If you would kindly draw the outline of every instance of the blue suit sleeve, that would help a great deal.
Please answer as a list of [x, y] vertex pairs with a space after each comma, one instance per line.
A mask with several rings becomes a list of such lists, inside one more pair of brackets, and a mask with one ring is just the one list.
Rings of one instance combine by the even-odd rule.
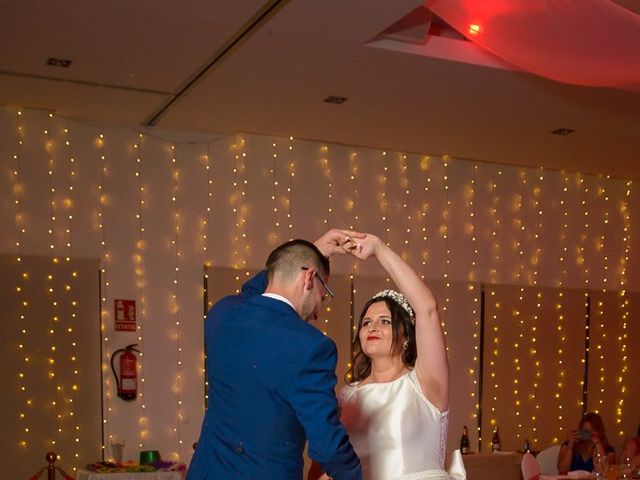
[[246, 282], [243, 285], [241, 289], [241, 295], [247, 297], [257, 295], [261, 295], [265, 290], [267, 285], [266, 276], [266, 272], [267, 271], [263, 270], [257, 274]]
[[334, 480], [358, 480], [362, 478], [360, 463], [350, 443], [345, 429], [339, 420], [338, 402], [335, 395], [337, 352], [334, 342], [327, 337], [323, 337], [310, 348], [289, 388], [288, 398], [305, 430], [308, 442], [308, 452], [310, 457], [321, 465], [323, 470]]

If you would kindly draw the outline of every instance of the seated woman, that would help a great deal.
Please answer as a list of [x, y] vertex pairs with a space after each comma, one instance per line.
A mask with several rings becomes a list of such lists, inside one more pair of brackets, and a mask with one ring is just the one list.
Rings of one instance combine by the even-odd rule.
[[578, 470], [582, 470], [590, 472], [594, 470], [594, 457], [597, 452], [605, 456], [607, 461], [610, 465], [616, 462], [615, 450], [611, 447], [606, 437], [604, 424], [601, 417], [597, 413], [591, 412], [584, 415], [580, 421], [578, 429], [569, 431], [567, 440], [562, 445], [558, 455], [558, 470], [561, 474], [565, 474], [570, 471]]
[[[346, 378], [351, 381], [341, 392], [341, 419], [347, 430], [351, 442], [362, 464], [364, 478], [368, 480], [465, 478], [464, 468], [458, 455], [457, 473], [449, 474], [444, 469], [444, 461], [448, 422], [449, 390], [449, 369], [445, 343], [435, 297], [412, 268], [375, 235], [367, 234], [366, 238], [355, 240], [350, 253], [362, 261], [374, 256], [401, 291], [384, 290], [374, 295], [363, 307], [353, 345], [354, 362]], [[313, 466], [307, 479], [317, 478], [317, 469]]]

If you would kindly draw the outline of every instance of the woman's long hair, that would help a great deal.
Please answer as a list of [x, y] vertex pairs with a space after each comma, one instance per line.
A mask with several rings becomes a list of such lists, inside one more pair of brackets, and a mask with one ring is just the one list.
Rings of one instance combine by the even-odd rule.
[[600, 415], [594, 412], [588, 412], [582, 417], [579, 425], [581, 430], [587, 421], [592, 427], [593, 431], [597, 433], [601, 443], [605, 448], [609, 446], [608, 440], [606, 436], [604, 423]]
[[[367, 378], [371, 372], [371, 362], [370, 358], [366, 356], [362, 349], [359, 336], [362, 326], [362, 322], [370, 306], [375, 303], [384, 301], [391, 314], [392, 324], [392, 336], [391, 353], [401, 352], [403, 364], [408, 368], [414, 368], [417, 355], [415, 336], [415, 328], [407, 311], [399, 305], [396, 301], [389, 297], [376, 297], [367, 301], [362, 310], [359, 318], [357, 331], [352, 346], [352, 367], [345, 373], [345, 381], [347, 384], [361, 381]], [[404, 339], [407, 339], [407, 349], [403, 348]]]

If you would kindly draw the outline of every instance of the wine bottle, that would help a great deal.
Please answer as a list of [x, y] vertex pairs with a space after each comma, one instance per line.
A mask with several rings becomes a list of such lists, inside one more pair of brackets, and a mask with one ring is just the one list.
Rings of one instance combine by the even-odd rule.
[[470, 444], [468, 434], [467, 425], [463, 426], [463, 431], [462, 436], [460, 442], [460, 450], [463, 455], [466, 454], [470, 453]]
[[501, 441], [500, 439], [498, 426], [496, 426], [495, 431], [494, 429], [492, 440], [492, 444], [491, 449], [492, 447], [492, 452], [500, 451], [501, 449]]

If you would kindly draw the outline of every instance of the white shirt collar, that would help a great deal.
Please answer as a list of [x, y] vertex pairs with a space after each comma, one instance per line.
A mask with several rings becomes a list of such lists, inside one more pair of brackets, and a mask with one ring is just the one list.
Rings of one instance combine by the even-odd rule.
[[285, 297], [278, 294], [272, 293], [263, 293], [262, 296], [264, 296], [278, 300], [283, 302], [287, 304], [292, 307], [295, 311], [295, 308], [291, 302], [290, 300]]

